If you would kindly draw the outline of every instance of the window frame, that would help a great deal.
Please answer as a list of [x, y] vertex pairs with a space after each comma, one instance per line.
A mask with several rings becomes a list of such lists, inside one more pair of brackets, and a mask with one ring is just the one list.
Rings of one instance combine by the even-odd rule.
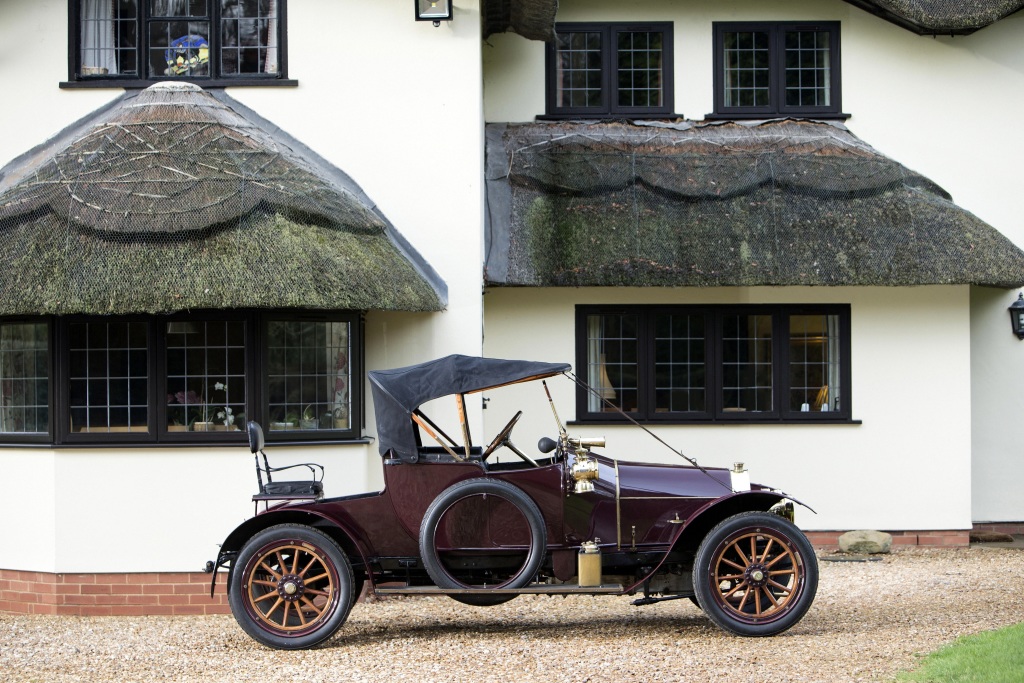
[[82, 28], [81, 23], [81, 0], [68, 0], [68, 80], [59, 84], [61, 88], [111, 88], [140, 89], [163, 81], [195, 83], [205, 88], [215, 88], [249, 86], [296, 86], [299, 81], [288, 78], [287, 9], [287, 0], [277, 0], [278, 24], [277, 48], [278, 52], [278, 72], [274, 74], [256, 74], [222, 75], [220, 71], [221, 49], [219, 0], [210, 0], [210, 23], [217, 26], [208, 39], [210, 52], [210, 76], [147, 76], [142, 73], [144, 64], [148, 64], [148, 51], [149, 41], [148, 26], [151, 20], [148, 7], [149, 0], [139, 0], [138, 16], [134, 19], [139, 43], [135, 48], [136, 58], [140, 73], [128, 76], [114, 75], [81, 75]]
[[[714, 112], [705, 118], [744, 119], [759, 119], [790, 116], [823, 119], [847, 119], [850, 115], [842, 113], [841, 92], [841, 23], [837, 21], [816, 22], [713, 22], [713, 68]], [[827, 106], [786, 106], [785, 101], [785, 57], [784, 36], [787, 31], [829, 31], [830, 74], [829, 95], [831, 104]], [[725, 106], [725, 78], [724, 35], [730, 32], [765, 32], [769, 34], [769, 98], [774, 103], [767, 106]]]
[[49, 402], [48, 419], [45, 432], [0, 432], [0, 444], [7, 444], [12, 443], [28, 445], [44, 445], [50, 443], [55, 422], [54, 397], [55, 382], [54, 377], [54, 350], [57, 344], [51, 317], [12, 316], [0, 319], [0, 325], [37, 324], [45, 324], [47, 329], [47, 393]]
[[[601, 50], [603, 70], [601, 82], [602, 105], [595, 107], [557, 107], [557, 80], [558, 40], [548, 41], [545, 48], [545, 74], [546, 114], [540, 119], [571, 119], [585, 117], [589, 118], [620, 119], [669, 118], [674, 116], [674, 25], [672, 21], [660, 22], [560, 22], [555, 25], [555, 32], [597, 32], [602, 34], [602, 46]], [[618, 53], [616, 36], [623, 32], [658, 32], [662, 34], [662, 62], [661, 75], [663, 104], [658, 107], [625, 107], [617, 104], [618, 85], [615, 77]]]
[[[301, 311], [273, 309], [269, 310], [201, 311], [172, 315], [21, 317], [1, 318], [0, 324], [46, 323], [49, 337], [48, 368], [49, 419], [46, 433], [0, 433], [0, 445], [102, 446], [143, 446], [241, 443], [246, 439], [244, 424], [237, 423], [237, 431], [169, 431], [167, 423], [167, 339], [165, 330], [168, 323], [182, 321], [242, 321], [244, 325], [245, 421], [254, 420], [262, 424], [267, 442], [308, 443], [315, 444], [361, 440], [364, 410], [364, 316], [358, 311]], [[271, 321], [327, 321], [348, 323], [349, 420], [347, 429], [330, 429], [274, 431], [267, 428], [270, 411], [268, 402], [268, 326]], [[70, 328], [79, 323], [141, 322], [147, 323], [148, 404], [147, 430], [143, 432], [72, 432], [70, 426]]]
[[[718, 424], [761, 423], [812, 424], [853, 422], [851, 407], [851, 307], [847, 304], [659, 305], [653, 304], [608, 305], [576, 305], [575, 333], [577, 374], [585, 381], [589, 362], [587, 318], [594, 315], [637, 315], [638, 342], [637, 359], [638, 393], [637, 410], [626, 414], [641, 423], [705, 423]], [[655, 412], [655, 316], [667, 314], [704, 315], [705, 407], [703, 411]], [[730, 412], [722, 405], [724, 368], [722, 342], [724, 316], [749, 314], [772, 316], [772, 410], [755, 412]], [[790, 317], [799, 315], [834, 315], [838, 317], [839, 369], [839, 410], [821, 412], [789, 410], [787, 399], [790, 391], [789, 372], [792, 361], [790, 350]], [[629, 420], [618, 412], [593, 412], [588, 409], [588, 392], [584, 387], [576, 387], [576, 424], [622, 423]]]

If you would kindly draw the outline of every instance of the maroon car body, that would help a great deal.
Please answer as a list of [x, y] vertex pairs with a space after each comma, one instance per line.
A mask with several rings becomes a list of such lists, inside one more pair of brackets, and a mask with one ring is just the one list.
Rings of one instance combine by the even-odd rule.
[[[792, 504], [781, 492], [744, 482], [745, 475], [725, 469], [618, 461], [592, 451], [595, 441], [570, 436], [559, 423], [558, 439], [541, 439], [539, 459], [523, 453], [509, 438], [519, 414], [484, 448], [469, 443], [464, 410], [466, 394], [568, 372], [568, 365], [451, 356], [428, 363], [371, 374], [385, 484], [381, 492], [322, 499], [318, 483], [263, 481], [277, 471], [258, 459], [260, 491], [253, 499], [267, 502], [267, 508], [229, 533], [210, 569], [229, 566], [227, 593], [236, 620], [249, 635], [268, 646], [289, 649], [309, 647], [327, 639], [343, 624], [356, 597], [364, 590], [379, 594], [443, 594], [470, 605], [496, 605], [522, 594], [643, 594], [634, 604], [649, 604], [672, 598], [691, 598], [722, 628], [741, 635], [763, 636], [781, 632], [799, 621], [814, 599], [818, 571], [812, 547], [792, 522]], [[466, 439], [451, 439], [419, 409], [424, 402], [450, 393], [455, 396]], [[494, 463], [487, 458], [504, 446], [522, 458], [520, 462]], [[263, 447], [260, 427], [250, 422], [250, 446], [259, 459]]]

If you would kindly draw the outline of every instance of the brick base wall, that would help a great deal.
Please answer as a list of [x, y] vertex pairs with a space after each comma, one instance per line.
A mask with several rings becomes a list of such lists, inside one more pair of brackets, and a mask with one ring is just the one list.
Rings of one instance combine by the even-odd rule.
[[1014, 535], [1024, 535], [1024, 521], [1020, 522], [977, 523], [973, 524], [975, 531], [987, 531], [1003, 533]]
[[218, 589], [214, 598], [210, 597], [210, 575], [203, 573], [74, 574], [58, 574], [0, 569], [0, 613], [84, 616], [129, 616], [229, 614], [224, 587], [226, 572], [218, 576]]
[[[969, 530], [930, 530], [926, 531], [886, 531], [893, 536], [893, 546], [915, 546], [948, 547], [969, 546]], [[805, 532], [814, 547], [826, 550], [838, 550], [838, 539], [845, 531], [811, 531]]]
[[[226, 614], [230, 612], [224, 590], [226, 571], [218, 576], [218, 589], [212, 599], [209, 594], [211, 575], [203, 573], [75, 574], [56, 574], [0, 569], [0, 613], [87, 616], [130, 616]], [[894, 545], [944, 547], [969, 546], [969, 530], [941, 530], [937, 531], [891, 531]], [[814, 547], [824, 550], [838, 550], [838, 538], [844, 531], [811, 531], [805, 533]], [[1024, 522], [1011, 523], [978, 523], [973, 529], [1024, 535]]]

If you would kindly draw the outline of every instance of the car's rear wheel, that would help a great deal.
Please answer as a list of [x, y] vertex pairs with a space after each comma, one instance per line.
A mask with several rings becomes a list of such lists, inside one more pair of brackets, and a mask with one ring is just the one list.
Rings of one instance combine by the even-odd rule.
[[[546, 530], [542, 514], [531, 498], [520, 489], [504, 481], [492, 479], [471, 479], [454, 484], [440, 493], [427, 510], [421, 523], [419, 546], [424, 568], [438, 587], [453, 589], [476, 588], [519, 588], [530, 584], [540, 568], [546, 552]], [[500, 604], [515, 596], [451, 594], [453, 598], [463, 603], [484, 606]]]
[[252, 537], [241, 550], [235, 562], [228, 594], [230, 607], [236, 620], [246, 633], [259, 642], [277, 649], [303, 649], [319, 644], [334, 634], [346, 620], [355, 598], [353, 591], [354, 582], [350, 562], [334, 540], [322, 532], [307, 526], [286, 524], [268, 528]]
[[815, 596], [818, 579], [817, 561], [812, 547], [804, 535], [794, 524], [776, 514], [761, 512], [746, 512], [727, 518], [712, 530], [703, 541], [697, 553], [694, 571], [694, 586], [701, 609], [720, 627], [735, 634], [747, 636], [770, 636], [786, 630], [798, 622], [809, 608]]

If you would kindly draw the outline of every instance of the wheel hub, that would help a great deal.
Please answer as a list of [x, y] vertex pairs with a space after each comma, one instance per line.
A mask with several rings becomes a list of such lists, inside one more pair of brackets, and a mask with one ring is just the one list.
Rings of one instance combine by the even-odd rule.
[[305, 587], [301, 577], [290, 574], [281, 577], [278, 583], [277, 590], [280, 597], [287, 601], [295, 601], [299, 599], [305, 591]]
[[765, 585], [768, 580], [768, 568], [764, 565], [759, 563], [755, 563], [747, 567], [744, 573], [745, 582], [754, 587], [759, 587]]

